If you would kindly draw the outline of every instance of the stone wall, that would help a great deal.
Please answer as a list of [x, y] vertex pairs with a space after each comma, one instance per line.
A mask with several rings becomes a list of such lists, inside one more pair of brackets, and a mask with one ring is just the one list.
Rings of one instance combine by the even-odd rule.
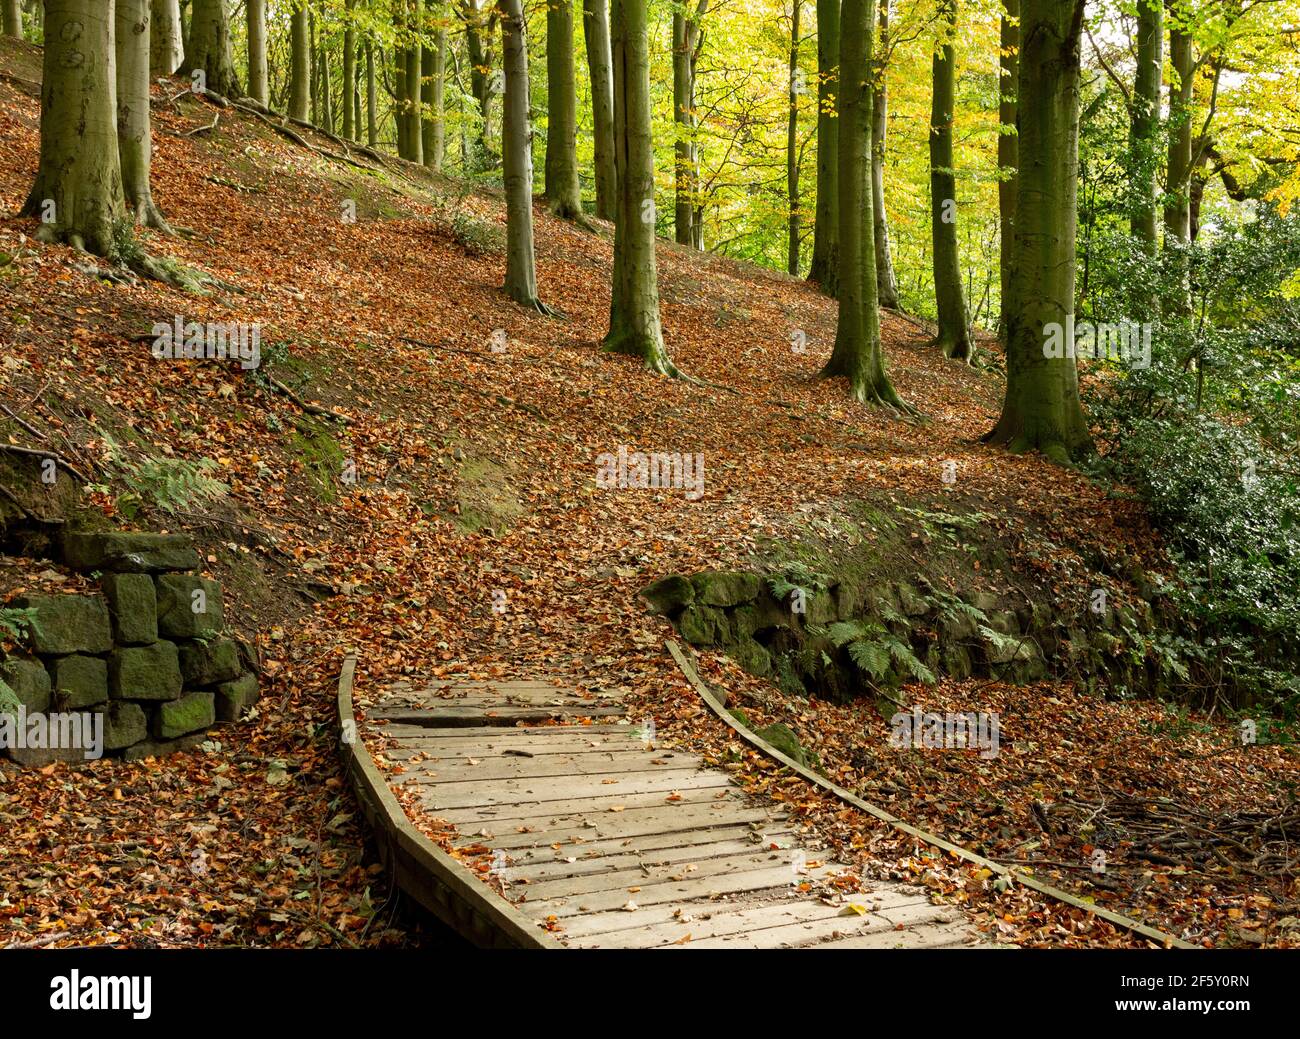
[[975, 675], [1027, 683], [1050, 674], [1076, 678], [1088, 691], [1115, 695], [1162, 694], [1170, 681], [1166, 660], [1151, 651], [1157, 616], [1149, 603], [1064, 614], [1045, 605], [974, 590], [962, 595], [939, 590], [926, 581], [865, 583], [833, 574], [800, 588], [778, 575], [741, 571], [707, 571], [691, 575], [671, 575], [640, 591], [651, 612], [668, 616], [684, 640], [697, 647], [718, 649], [751, 674], [773, 680], [788, 692], [846, 700], [923, 676], [965, 678]]
[[[67, 534], [62, 541], [63, 561], [73, 569], [99, 577], [100, 595], [32, 595], [7, 605], [35, 611], [28, 652], [11, 654], [0, 665], [0, 677], [25, 708], [25, 717], [79, 714], [102, 715], [102, 752], [132, 760], [193, 748], [203, 741], [205, 730], [217, 723], [237, 721], [259, 696], [254, 654], [246, 644], [226, 635], [221, 584], [196, 575], [201, 558], [184, 536], [116, 532]], [[85, 760], [84, 747], [16, 747], [13, 727], [5, 743], [10, 757], [22, 764], [37, 766], [56, 760]]]

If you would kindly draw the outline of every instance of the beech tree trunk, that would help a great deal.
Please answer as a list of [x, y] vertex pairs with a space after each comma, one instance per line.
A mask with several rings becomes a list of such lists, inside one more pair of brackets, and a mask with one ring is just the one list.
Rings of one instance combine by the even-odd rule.
[[197, 70], [203, 71], [206, 88], [231, 99], [241, 98], [243, 94], [232, 57], [230, 28], [224, 0], [192, 0], [189, 34], [186, 40], [186, 55], [179, 72], [188, 77]]
[[889, 236], [889, 227], [884, 195], [884, 169], [888, 120], [887, 64], [889, 59], [889, 0], [879, 0], [878, 24], [879, 28], [873, 85], [872, 174], [872, 194], [879, 306], [895, 309], [899, 308], [898, 284], [893, 264]]
[[654, 158], [651, 125], [647, 0], [611, 0], [611, 18], [614, 148], [617, 188], [616, 226], [609, 330], [603, 342], [603, 350], [639, 357], [653, 372], [676, 376], [677, 372], [665, 349], [660, 322], [656, 259]]
[[547, 88], [549, 103], [548, 130], [545, 157], [545, 192], [551, 211], [557, 216], [570, 220], [582, 217], [581, 193], [576, 148], [577, 117], [576, 112], [576, 88], [573, 49], [573, 0], [547, 0]]
[[838, 236], [838, 145], [839, 131], [838, 114], [840, 27], [840, 0], [816, 0], [818, 45], [817, 190], [813, 251], [808, 278], [833, 298], [837, 295], [839, 279]]
[[248, 91], [249, 96], [263, 105], [269, 105], [269, 89], [267, 55], [267, 39], [266, 0], [247, 0], [246, 11], [247, 21], [249, 81]]
[[306, 0], [302, 0], [292, 12], [290, 26], [290, 78], [291, 82], [289, 110], [290, 117], [302, 121], [308, 121], [310, 114], [311, 93], [310, 82], [310, 33]]
[[434, 169], [441, 170], [445, 162], [446, 148], [446, 102], [445, 97], [448, 42], [447, 31], [443, 25], [437, 29], [433, 60], [433, 67], [431, 79], [431, 112], [432, 136], [431, 141], [432, 155], [426, 157]]
[[1005, 346], [1009, 320], [1008, 306], [1014, 256], [1016, 173], [1018, 162], [1017, 109], [1020, 0], [1002, 0], [1003, 11], [1000, 22], [999, 91], [998, 185], [1000, 246], [1000, 311], [998, 333]]
[[39, 165], [33, 188], [21, 214], [41, 219], [38, 237], [45, 242], [62, 242], [107, 258], [115, 253], [114, 229], [125, 221], [117, 132], [114, 6], [99, 0], [46, 0]]
[[342, 135], [345, 139], [353, 140], [357, 139], [359, 128], [356, 121], [355, 112], [357, 104], [356, 75], [356, 53], [355, 30], [353, 21], [355, 0], [346, 0], [344, 12], [345, 22], [343, 42], [342, 98], [341, 105], [343, 109], [342, 128]]
[[378, 147], [377, 84], [373, 43], [368, 39], [365, 46], [367, 110], [367, 145], [373, 149]]
[[155, 204], [151, 192], [151, 160], [152, 142], [149, 92], [150, 80], [150, 53], [149, 42], [150, 0], [116, 0], [115, 40], [118, 141], [123, 195], [127, 207], [134, 215], [136, 223], [168, 233], [172, 230]]
[[320, 125], [330, 133], [334, 132], [334, 110], [332, 98], [332, 86], [330, 76], [329, 54], [324, 42], [322, 33], [318, 52], [317, 64], [319, 80], [320, 110]]
[[1069, 328], [1074, 309], [1078, 143], [1080, 104], [1080, 40], [1085, 0], [1022, 0], [1018, 95], [1019, 163], [1017, 176], [1015, 246], [1007, 338], [1007, 376], [1005, 401], [999, 422], [984, 439], [1017, 452], [1036, 450], [1061, 465], [1079, 460], [1095, 451], [1080, 403], [1076, 358], [1048, 349], [1048, 325]]
[[612, 63], [607, 0], [583, 0], [584, 16], [584, 30], [592, 98], [595, 191], [596, 195], [595, 214], [602, 219], [611, 220], [615, 218], [616, 173], [614, 164]]
[[505, 291], [516, 303], [542, 310], [538, 297], [532, 215], [533, 170], [532, 159], [532, 133], [529, 116], [530, 102], [526, 26], [521, 0], [499, 0], [503, 40], [502, 50], [505, 85], [502, 119], [502, 146], [504, 183], [507, 207], [507, 237]]
[[832, 356], [820, 373], [825, 377], [846, 377], [852, 399], [910, 410], [897, 394], [885, 373], [881, 348], [870, 175], [872, 110], [871, 76], [875, 22], [875, 0], [843, 0], [841, 16], [838, 116], [840, 131], [838, 143], [838, 247], [840, 266], [838, 322]]
[[3, 34], [18, 39], [23, 39], [22, 0], [3, 0]]
[[176, 72], [184, 59], [184, 48], [180, 7], [180, 0], [151, 0], [150, 53], [150, 77], [169, 76]]
[[1190, 192], [1192, 145], [1192, 110], [1195, 66], [1192, 39], [1188, 33], [1171, 25], [1170, 34], [1170, 64], [1173, 75], [1169, 90], [1169, 121], [1164, 214], [1165, 244], [1172, 257], [1174, 286], [1165, 302], [1165, 308], [1172, 314], [1187, 314], [1190, 310], [1190, 291], [1186, 250], [1191, 242], [1191, 217]]
[[791, 38], [788, 67], [788, 103], [786, 151], [788, 216], [787, 235], [787, 272], [794, 277], [798, 275], [800, 264], [800, 228], [798, 147], [797, 143], [799, 90], [798, 66], [801, 0], [793, 0], [791, 23]]
[[421, 72], [422, 62], [421, 47], [415, 36], [420, 30], [422, 19], [422, 9], [420, 0], [406, 0], [410, 5], [408, 12], [408, 25], [411, 33], [405, 50], [406, 72], [406, 101], [405, 110], [407, 126], [406, 133], [409, 160], [423, 165], [423, 117], [422, 113]]
[[466, 0], [461, 12], [466, 24], [466, 44], [470, 67], [470, 84], [472, 93], [478, 103], [481, 120], [481, 127], [477, 145], [479, 166], [486, 168], [493, 166], [496, 158], [491, 147], [491, 116], [494, 79], [492, 73], [494, 61], [493, 44], [498, 16], [498, 9], [491, 3], [485, 11], [478, 8], [478, 0]]
[[700, 34], [700, 24], [708, 9], [708, 0], [698, 0], [694, 12], [675, 10], [673, 16], [673, 102], [676, 127], [675, 156], [675, 236], [678, 243], [702, 248], [702, 234], [694, 225], [699, 204], [699, 171], [698, 148], [695, 137], [698, 123], [695, 108], [695, 82]]
[[1134, 196], [1130, 225], [1131, 234], [1138, 239], [1146, 255], [1155, 257], [1157, 249], [1157, 214], [1159, 151], [1158, 133], [1160, 121], [1161, 85], [1163, 66], [1163, 0], [1138, 0], [1136, 33], [1137, 61], [1131, 108], [1129, 150], [1131, 184]]
[[956, 188], [953, 148], [953, 127], [955, 111], [955, 38], [957, 30], [957, 0], [939, 0], [939, 39], [934, 51], [932, 68], [933, 82], [929, 149], [933, 270], [938, 326], [934, 343], [943, 349], [945, 356], [970, 362], [975, 352], [971, 338], [958, 250]]

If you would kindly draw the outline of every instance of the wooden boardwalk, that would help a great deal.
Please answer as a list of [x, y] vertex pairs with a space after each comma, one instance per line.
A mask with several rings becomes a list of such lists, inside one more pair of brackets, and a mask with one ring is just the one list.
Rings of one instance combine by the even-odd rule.
[[544, 935], [570, 947], [691, 948], [922, 948], [970, 946], [979, 939], [959, 911], [931, 904], [924, 889], [859, 879], [854, 869], [805, 844], [779, 805], [750, 798], [723, 769], [709, 767], [696, 755], [646, 740], [641, 724], [630, 722], [618, 697], [565, 690], [543, 682], [452, 682], [418, 690], [404, 684], [390, 687], [368, 709], [362, 735], [403, 771], [389, 780], [417, 798], [426, 814], [455, 825], [455, 846], [488, 866], [481, 885], [483, 899], [507, 900]]

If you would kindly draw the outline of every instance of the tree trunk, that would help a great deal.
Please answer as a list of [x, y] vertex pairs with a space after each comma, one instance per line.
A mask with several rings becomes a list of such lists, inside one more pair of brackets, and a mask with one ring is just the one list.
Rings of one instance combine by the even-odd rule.
[[42, 219], [38, 237], [45, 242], [64, 242], [104, 257], [115, 253], [114, 230], [125, 220], [116, 121], [114, 10], [102, 0], [46, 0], [39, 166], [33, 188], [21, 214]]
[[310, 0], [303, 0], [307, 7], [309, 64], [310, 102], [310, 116], [309, 120], [312, 125], [320, 125], [320, 73], [318, 55], [315, 11], [310, 5]]
[[505, 289], [510, 298], [522, 305], [544, 310], [538, 301], [532, 216], [533, 168], [532, 161], [532, 133], [529, 116], [530, 104], [526, 26], [521, 0], [499, 0], [503, 39], [502, 53], [505, 84], [502, 119], [502, 146], [504, 183], [507, 207], [507, 237]]
[[[394, 123], [398, 157], [409, 160], [411, 152], [408, 136], [409, 124], [406, 113], [406, 106], [408, 102], [406, 53], [404, 47], [395, 40], [393, 57], [394, 67]], [[395, 25], [395, 32], [399, 38], [402, 31], [400, 17]]]
[[546, 58], [547, 62], [548, 130], [545, 157], [545, 192], [552, 213], [564, 219], [577, 219], [583, 216], [576, 149], [576, 90], [573, 47], [573, 0], [549, 0], [546, 17], [547, 31]]
[[614, 149], [617, 184], [617, 207], [609, 330], [603, 342], [603, 350], [638, 356], [653, 372], [677, 376], [678, 372], [666, 352], [660, 323], [656, 257], [654, 159], [651, 125], [647, 0], [611, 0], [611, 19]]
[[607, 0], [584, 0], [584, 31], [591, 88], [593, 119], [594, 170], [596, 198], [595, 213], [601, 219], [614, 220], [616, 208], [616, 176], [614, 162], [610, 28]]
[[410, 6], [408, 14], [408, 25], [412, 34], [405, 51], [406, 65], [406, 98], [407, 138], [410, 161], [423, 165], [423, 125], [421, 82], [421, 47], [415, 35], [421, 31], [422, 9], [420, 0], [408, 0]]
[[3, 34], [18, 39], [23, 39], [22, 0], [3, 0]]
[[154, 78], [174, 73], [185, 59], [185, 42], [181, 34], [181, 0], [152, 0], [149, 4], [149, 71], [149, 77]]
[[318, 62], [320, 89], [320, 110], [321, 126], [330, 133], [334, 133], [334, 108], [332, 98], [332, 88], [330, 76], [330, 69], [329, 54], [324, 42], [322, 32], [318, 55]]
[[150, 55], [149, 42], [150, 0], [117, 0], [115, 27], [116, 93], [120, 166], [124, 201], [138, 224], [170, 233], [171, 229], [152, 199], [150, 180], [152, 143], [149, 92], [150, 78]]
[[488, 10], [480, 10], [476, 5], [478, 0], [467, 0], [461, 11], [467, 27], [466, 41], [470, 67], [471, 92], [478, 103], [481, 120], [477, 161], [482, 168], [489, 168], [496, 163], [491, 147], [491, 106], [494, 80], [492, 70], [494, 61], [493, 46], [498, 9], [490, 4]]
[[707, 10], [709, 0], [698, 0], [694, 12], [675, 10], [673, 16], [673, 102], [676, 127], [675, 153], [675, 238], [679, 244], [696, 245], [698, 238], [694, 222], [698, 204], [698, 149], [695, 138], [697, 123], [695, 108], [695, 73], [701, 22]]
[[377, 84], [373, 43], [368, 39], [365, 44], [366, 66], [367, 124], [367, 145], [372, 148], [378, 148]]
[[293, 10], [290, 25], [291, 45], [290, 66], [291, 88], [289, 110], [290, 117], [302, 121], [308, 121], [310, 114], [310, 35], [306, 0], [301, 0], [300, 5]]
[[249, 85], [249, 96], [263, 105], [269, 105], [269, 89], [267, 55], [267, 37], [266, 0], [247, 0], [246, 13], [247, 18]]
[[788, 103], [786, 151], [788, 216], [787, 239], [787, 273], [797, 277], [800, 267], [800, 235], [798, 137], [798, 111], [799, 91], [798, 68], [801, 0], [793, 0], [791, 23], [791, 38], [788, 67]]
[[881, 348], [870, 175], [872, 110], [871, 75], [875, 26], [875, 0], [844, 0], [841, 12], [838, 124], [844, 131], [838, 139], [838, 246], [840, 265], [838, 322], [832, 356], [820, 373], [825, 377], [847, 377], [850, 397], [861, 402], [882, 404], [908, 410], [885, 374]]
[[435, 44], [430, 53], [430, 66], [427, 78], [427, 123], [429, 134], [425, 146], [425, 163], [440, 172], [445, 160], [446, 143], [445, 90], [446, 79], [447, 37], [446, 27], [440, 22], [435, 32]]
[[840, 33], [840, 0], [815, 0], [818, 42], [817, 189], [813, 251], [808, 278], [820, 286], [823, 292], [833, 297], [837, 295], [839, 279], [838, 236], [838, 96]]
[[[1002, 416], [985, 439], [1018, 452], [1037, 450], [1060, 465], [1082, 459], [1095, 451], [1080, 403], [1077, 367], [1072, 342], [1064, 342], [1073, 326], [1080, 86], [1080, 40], [1085, 0], [1022, 0], [1018, 92], [1019, 163], [1017, 177], [1015, 244], [1007, 342], [1007, 384]], [[1051, 325], [1062, 332], [1060, 350], [1051, 349]]]
[[1191, 241], [1190, 183], [1192, 146], [1192, 111], [1195, 69], [1192, 38], [1186, 31], [1170, 26], [1170, 62], [1173, 75], [1169, 90], [1169, 135], [1167, 160], [1166, 199], [1164, 208], [1165, 246], [1171, 255], [1174, 286], [1169, 292], [1164, 306], [1171, 314], [1180, 315], [1190, 312], [1189, 266], [1186, 251]]
[[945, 356], [970, 362], [974, 354], [958, 252], [956, 188], [953, 148], [953, 127], [955, 112], [955, 40], [957, 29], [957, 0], [939, 0], [939, 37], [934, 51], [932, 69], [933, 83], [929, 148], [933, 270], [938, 326], [934, 343], [943, 349]]
[[344, 13], [345, 21], [343, 44], [342, 96], [341, 105], [343, 110], [342, 135], [346, 140], [357, 140], [359, 128], [355, 118], [355, 110], [357, 102], [355, 58], [354, 0], [346, 0]]
[[189, 34], [187, 38], [185, 59], [179, 71], [189, 77], [196, 71], [202, 71], [206, 88], [231, 99], [242, 98], [243, 92], [233, 63], [230, 28], [224, 0], [192, 0]]
[[1157, 211], [1159, 159], [1157, 137], [1160, 123], [1161, 85], [1163, 66], [1163, 0], [1138, 0], [1136, 33], [1137, 61], [1132, 100], [1129, 143], [1130, 179], [1134, 196], [1129, 228], [1147, 256], [1154, 257], [1157, 249]]
[[879, 306], [897, 310], [899, 306], [898, 284], [893, 264], [889, 238], [889, 227], [884, 195], [884, 169], [888, 121], [887, 64], [889, 60], [889, 0], [879, 0], [879, 38], [873, 78], [872, 171], [872, 194]]
[[1017, 109], [1020, 0], [1002, 0], [1003, 11], [1000, 22], [999, 93], [998, 182], [1000, 249], [1000, 309], [998, 333], [1005, 346], [1009, 320], [1008, 304], [1014, 252], [1016, 169], [1018, 164]]

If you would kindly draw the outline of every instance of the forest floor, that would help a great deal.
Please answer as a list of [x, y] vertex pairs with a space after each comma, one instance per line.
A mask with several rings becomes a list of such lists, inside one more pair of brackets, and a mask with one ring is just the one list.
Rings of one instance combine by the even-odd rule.
[[[996, 512], [1005, 531], [1054, 531], [1051, 545], [1022, 546], [1023, 564], [1048, 568], [1063, 598], [1081, 602], [1091, 584], [1085, 559], [1110, 555], [1157, 558], [1159, 545], [1134, 504], [1068, 471], [981, 445], [1001, 402], [997, 352], [984, 370], [945, 362], [910, 319], [885, 317], [885, 348], [896, 387], [925, 417], [913, 423], [848, 402], [842, 385], [816, 378], [834, 337], [835, 305], [805, 282], [661, 243], [662, 324], [675, 363], [715, 387], [655, 378], [633, 361], [598, 351], [607, 320], [612, 231], [585, 231], [535, 210], [540, 293], [561, 317], [524, 312], [501, 294], [502, 256], [467, 247], [466, 214], [501, 228], [502, 201], [396, 162], [366, 170], [294, 144], [252, 117], [216, 109], [198, 99], [155, 93], [155, 198], [186, 237], [141, 236], [146, 248], [239, 287], [201, 295], [151, 283], [117, 284], [85, 271], [85, 257], [32, 243], [33, 221], [0, 217], [0, 399], [45, 439], [0, 421], [9, 442], [59, 451], [97, 479], [87, 502], [111, 517], [130, 478], [110, 451], [214, 462], [227, 494], [179, 513], [142, 512], [139, 525], [191, 532], [228, 592], [227, 616], [259, 646], [267, 687], [255, 721], [221, 730], [207, 752], [135, 764], [110, 761], [24, 772], [4, 762], [0, 784], [0, 944], [365, 945], [414, 943], [365, 844], [335, 753], [334, 686], [345, 651], [359, 649], [361, 692], [393, 680], [535, 678], [624, 691], [667, 739], [733, 764], [749, 789], [783, 800], [866, 874], [919, 881], [962, 908], [995, 941], [1033, 946], [1145, 945], [1095, 918], [936, 855], [746, 750], [703, 706], [662, 647], [672, 628], [647, 613], [636, 591], [660, 576], [723, 567], [849, 500], [929, 501], [950, 493], [955, 507]], [[1102, 875], [1091, 872], [1089, 836], [1145, 804], [1186, 828], [1294, 811], [1297, 759], [1286, 747], [1240, 747], [1231, 720], [1085, 696], [1064, 682], [1017, 687], [977, 680], [902, 691], [929, 710], [1001, 710], [1004, 751], [998, 758], [887, 752], [875, 703], [844, 707], [790, 698], [707, 652], [701, 670], [759, 722], [785, 719], [819, 755], [826, 774], [916, 824], [997, 858], [1034, 861], [1037, 874], [1198, 944], [1300, 944], [1296, 883], [1256, 873], [1230, 856], [1208, 868], [1126, 858], [1120, 841]], [[37, 52], [5, 41], [0, 59], [0, 213], [18, 211], [38, 163]], [[246, 373], [233, 363], [155, 360], [142, 336], [179, 313], [187, 320], [261, 322], [263, 368]], [[596, 458], [621, 447], [704, 455], [704, 492], [598, 489]], [[0, 555], [0, 598], [70, 579], [46, 561]], [[265, 375], [343, 417], [308, 414]]]

